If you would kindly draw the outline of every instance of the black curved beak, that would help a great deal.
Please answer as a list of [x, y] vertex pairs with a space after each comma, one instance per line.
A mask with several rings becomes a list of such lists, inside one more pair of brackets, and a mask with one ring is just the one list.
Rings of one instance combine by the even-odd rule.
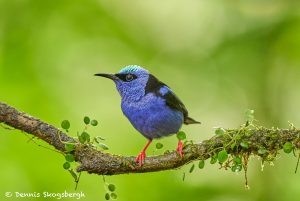
[[113, 80], [118, 80], [119, 79], [116, 75], [112, 74], [110, 74], [98, 73], [93, 75], [98, 76], [99, 76], [107, 78]]

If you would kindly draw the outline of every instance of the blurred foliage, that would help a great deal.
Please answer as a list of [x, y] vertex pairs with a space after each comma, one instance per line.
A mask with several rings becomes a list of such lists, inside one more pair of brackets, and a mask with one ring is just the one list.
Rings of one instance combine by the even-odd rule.
[[[75, 134], [82, 124], [82, 115], [94, 116], [99, 122], [99, 126], [91, 129], [93, 133], [104, 137], [112, 152], [118, 154], [136, 155], [140, 150], [146, 141], [130, 124], [122, 114], [120, 107], [120, 99], [113, 84], [107, 80], [94, 77], [93, 73], [108, 72], [116, 72], [122, 67], [129, 64], [138, 64], [145, 67], [162, 80], [173, 88], [185, 103], [192, 117], [202, 122], [202, 125], [183, 127], [188, 139], [196, 142], [210, 137], [213, 133], [213, 127], [229, 128], [239, 126], [243, 121], [243, 114], [246, 108], [254, 108], [259, 124], [266, 126], [287, 127], [290, 120], [299, 128], [300, 116], [298, 111], [300, 76], [300, 6], [297, 0], [211, 1], [142, 1], [44, 0], [0, 0], [0, 84], [1, 100], [59, 127], [62, 119], [68, 119], [73, 123], [69, 133]], [[251, 189], [246, 191], [243, 185], [243, 175], [221, 170], [207, 163], [203, 170], [196, 169], [190, 174], [188, 166], [180, 170], [146, 174], [107, 177], [107, 182], [116, 184], [118, 188], [118, 200], [211, 200], [257, 200], [290, 201], [299, 199], [300, 174], [294, 174], [296, 159], [282, 154], [275, 167], [267, 165], [261, 173], [260, 161], [251, 160], [248, 177]], [[8, 131], [1, 128], [1, 144], [0, 199], [4, 200], [3, 194], [7, 191], [16, 192], [53, 192], [74, 191], [73, 178], [62, 169], [61, 165], [65, 159], [58, 154], [37, 146], [30, 141], [25, 143], [30, 137], [17, 131]], [[106, 190], [103, 186], [102, 178], [94, 175], [82, 174], [78, 189], [87, 195], [81, 200], [103, 200]], [[165, 146], [156, 152], [155, 146], [150, 147], [148, 154], [153, 150], [156, 154], [176, 148], [176, 136], [160, 140]], [[182, 173], [186, 171], [185, 180], [182, 182]]]

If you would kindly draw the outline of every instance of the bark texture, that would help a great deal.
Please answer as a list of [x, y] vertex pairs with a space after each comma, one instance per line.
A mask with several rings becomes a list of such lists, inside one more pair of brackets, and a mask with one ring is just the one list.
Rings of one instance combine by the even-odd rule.
[[269, 129], [261, 127], [247, 127], [243, 126], [236, 129], [226, 129], [223, 135], [214, 135], [211, 139], [205, 140], [199, 143], [187, 143], [183, 149], [184, 157], [180, 157], [175, 151], [166, 153], [162, 155], [147, 157], [144, 164], [141, 168], [134, 161], [135, 157], [131, 156], [123, 156], [106, 153], [98, 150], [90, 144], [80, 144], [76, 138], [71, 137], [64, 133], [59, 129], [25, 113], [21, 112], [14, 108], [4, 103], [0, 102], [0, 122], [30, 134], [46, 142], [54, 147], [57, 151], [66, 152], [64, 142], [76, 143], [76, 148], [74, 152], [75, 160], [80, 164], [77, 170], [79, 172], [84, 171], [91, 173], [102, 175], [112, 175], [130, 173], [139, 173], [160, 171], [174, 169], [178, 168], [186, 164], [196, 160], [205, 160], [215, 155], [220, 151], [225, 149], [228, 154], [235, 155], [251, 154], [258, 155], [266, 160], [271, 160], [283, 147], [286, 142], [291, 142], [294, 148], [299, 148], [300, 134], [300, 130], [293, 127], [286, 129]]

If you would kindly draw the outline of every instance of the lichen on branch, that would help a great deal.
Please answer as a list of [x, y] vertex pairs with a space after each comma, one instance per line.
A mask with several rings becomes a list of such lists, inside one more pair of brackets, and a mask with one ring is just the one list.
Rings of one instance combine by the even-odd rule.
[[82, 144], [76, 139], [64, 133], [59, 129], [40, 120], [16, 109], [4, 103], [0, 102], [0, 123], [2, 123], [30, 134], [46, 142], [51, 145], [60, 152], [67, 153], [66, 147], [66, 143], [70, 143], [76, 145], [72, 153], [75, 159], [79, 164], [77, 171], [80, 172], [84, 171], [91, 173], [102, 175], [113, 175], [131, 173], [137, 173], [152, 172], [175, 169], [192, 162], [196, 160], [200, 161], [202, 166], [204, 160], [211, 159], [211, 163], [219, 162], [223, 168], [230, 168], [234, 171], [240, 171], [243, 167], [245, 170], [250, 155], [256, 155], [260, 157], [265, 161], [270, 161], [274, 160], [279, 151], [283, 149], [287, 154], [299, 148], [300, 144], [300, 131], [291, 125], [289, 129], [266, 128], [253, 125], [251, 121], [247, 121], [245, 125], [235, 129], [217, 129], [215, 135], [211, 138], [198, 143], [187, 142], [183, 151], [184, 156], [180, 157], [175, 151], [166, 153], [162, 155], [147, 157], [143, 166], [139, 167], [134, 161], [135, 157], [131, 156], [124, 156], [116, 155], [97, 150], [93, 145], [88, 143]]

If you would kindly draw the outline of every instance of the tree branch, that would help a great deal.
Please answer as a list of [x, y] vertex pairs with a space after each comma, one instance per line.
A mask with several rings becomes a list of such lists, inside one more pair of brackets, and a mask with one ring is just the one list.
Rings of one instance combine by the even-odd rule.
[[[134, 161], [135, 157], [129, 156], [121, 156], [103, 152], [98, 150], [93, 146], [89, 144], [80, 144], [77, 139], [69, 136], [61, 131], [57, 128], [25, 113], [23, 113], [4, 103], [0, 102], [0, 122], [35, 136], [51, 145], [57, 150], [62, 152], [66, 152], [64, 142], [76, 143], [76, 147], [74, 152], [75, 160], [80, 164], [77, 170], [79, 172], [84, 171], [101, 175], [112, 175], [130, 173], [135, 173], [152, 172], [179, 168], [179, 167], [196, 160], [205, 160], [216, 155], [219, 151], [224, 150], [233, 156], [240, 156], [253, 154], [261, 157], [265, 160], [272, 160], [283, 147], [286, 142], [291, 142], [294, 148], [299, 148], [300, 144], [300, 130], [296, 129], [292, 127], [288, 129], [269, 129], [261, 127], [249, 126], [242, 126], [237, 129], [226, 129], [222, 135], [214, 135], [211, 139], [195, 144], [189, 143], [185, 146], [183, 151], [184, 155], [182, 158], [174, 151], [157, 156], [147, 157], [143, 166], [139, 167]], [[264, 150], [263, 152], [259, 150]]]

